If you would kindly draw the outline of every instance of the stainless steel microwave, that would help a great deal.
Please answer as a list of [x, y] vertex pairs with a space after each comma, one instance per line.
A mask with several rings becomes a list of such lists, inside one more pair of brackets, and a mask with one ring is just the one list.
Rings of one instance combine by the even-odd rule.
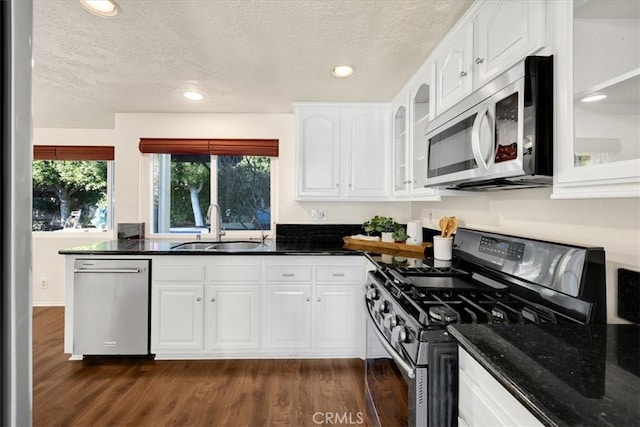
[[552, 184], [553, 162], [553, 57], [530, 56], [496, 78], [430, 123], [426, 130], [426, 137], [428, 141], [427, 172], [427, 187], [439, 187], [463, 190], [489, 190], [546, 186]]

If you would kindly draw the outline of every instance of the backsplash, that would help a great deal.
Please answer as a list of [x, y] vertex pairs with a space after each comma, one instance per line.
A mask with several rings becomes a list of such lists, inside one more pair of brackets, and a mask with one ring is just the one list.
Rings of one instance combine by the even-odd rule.
[[320, 225], [298, 224], [277, 224], [276, 229], [276, 240], [283, 241], [296, 241], [311, 240], [325, 242], [331, 242], [342, 243], [342, 237], [365, 233], [361, 224], [324, 224]]
[[[295, 241], [312, 240], [324, 242], [329, 242], [342, 243], [342, 237], [360, 234], [365, 234], [362, 224], [324, 224], [320, 225], [312, 224], [277, 224], [276, 229], [276, 240], [283, 241]], [[423, 228], [423, 242], [431, 242], [433, 234], [438, 235], [439, 231], [427, 229]]]
[[640, 323], [640, 272], [638, 272], [620, 268], [618, 271], [618, 316], [634, 323]]

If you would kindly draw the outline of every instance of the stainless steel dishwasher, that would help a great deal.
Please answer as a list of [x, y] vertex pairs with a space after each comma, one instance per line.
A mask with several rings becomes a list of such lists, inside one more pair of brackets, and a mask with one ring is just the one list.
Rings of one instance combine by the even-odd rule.
[[150, 260], [116, 259], [79, 259], [74, 262], [73, 313], [73, 355], [149, 355], [149, 294]]

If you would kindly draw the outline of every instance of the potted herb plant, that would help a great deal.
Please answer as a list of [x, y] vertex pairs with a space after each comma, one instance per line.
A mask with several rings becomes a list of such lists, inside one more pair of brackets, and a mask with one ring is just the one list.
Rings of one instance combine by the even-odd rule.
[[395, 242], [402, 243], [406, 242], [406, 241], [410, 236], [406, 234], [405, 228], [401, 227], [399, 227], [392, 233], [392, 237]]
[[363, 223], [363, 228], [367, 234], [376, 233], [380, 233], [382, 241], [387, 242], [394, 242], [393, 233], [401, 226], [391, 217], [376, 216]]

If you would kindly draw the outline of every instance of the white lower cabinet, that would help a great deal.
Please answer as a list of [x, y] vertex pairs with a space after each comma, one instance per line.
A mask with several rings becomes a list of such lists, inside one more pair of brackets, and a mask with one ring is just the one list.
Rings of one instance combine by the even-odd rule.
[[287, 352], [291, 350], [310, 349], [311, 345], [311, 299], [312, 285], [285, 284], [283, 285], [266, 285], [266, 294], [264, 312], [264, 341], [265, 349]]
[[152, 295], [152, 352], [157, 352], [165, 350], [171, 351], [196, 350], [202, 350], [203, 346], [203, 285], [197, 285], [185, 283], [168, 283], [155, 285]]
[[363, 319], [362, 314], [363, 294], [361, 285], [317, 285], [314, 304], [316, 313], [314, 321], [315, 343], [318, 351], [346, 351], [348, 355], [359, 355], [361, 351], [359, 341], [362, 337], [362, 325]]
[[340, 284], [324, 285], [267, 285], [264, 324], [265, 348], [279, 352], [284, 355], [288, 354], [326, 356], [360, 356], [362, 347], [359, 342], [362, 337], [362, 285]]
[[208, 285], [205, 290], [204, 304], [205, 308], [204, 328], [205, 332], [205, 345], [208, 350], [217, 351], [257, 350], [259, 346], [260, 312], [260, 285]]
[[471, 356], [463, 349], [459, 347], [459, 415], [458, 422], [459, 426], [471, 427], [490, 426], [494, 427], [503, 426], [542, 426], [543, 424], [530, 412], [484, 368]]
[[152, 260], [151, 352], [160, 358], [283, 357], [362, 357], [364, 330], [362, 295], [365, 278], [365, 259], [358, 256], [230, 256], [170, 257], [164, 256]]

